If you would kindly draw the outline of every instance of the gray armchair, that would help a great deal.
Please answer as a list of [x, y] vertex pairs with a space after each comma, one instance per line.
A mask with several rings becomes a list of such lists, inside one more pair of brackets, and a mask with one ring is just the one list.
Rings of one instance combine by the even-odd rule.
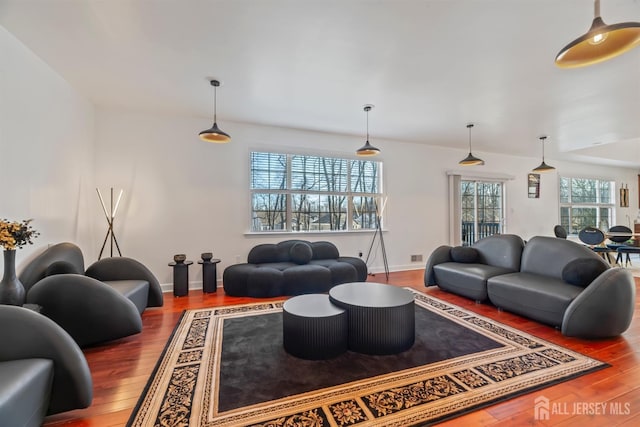
[[26, 294], [26, 302], [41, 306], [41, 313], [53, 320], [72, 336], [81, 347], [87, 346], [139, 333], [142, 329], [141, 313], [149, 306], [161, 306], [163, 302], [163, 295], [157, 279], [144, 265], [133, 259], [122, 257], [99, 260], [84, 271], [84, 261], [80, 249], [72, 243], [60, 243], [49, 248], [29, 263], [21, 273], [19, 277], [25, 288]]
[[93, 395], [92, 389], [93, 385], [89, 368], [86, 359], [78, 346], [68, 334], [51, 320], [31, 310], [20, 307], [0, 305], [0, 368], [0, 421], [3, 426], [40, 426], [45, 416], [75, 409], [88, 407], [91, 403]]

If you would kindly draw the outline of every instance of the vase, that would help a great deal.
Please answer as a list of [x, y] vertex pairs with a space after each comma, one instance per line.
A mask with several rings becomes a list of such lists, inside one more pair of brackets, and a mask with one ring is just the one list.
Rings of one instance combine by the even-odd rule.
[[4, 274], [2, 279], [0, 282], [0, 304], [21, 306], [24, 302], [25, 294], [25, 290], [22, 284], [16, 276], [15, 261], [16, 250], [4, 250]]

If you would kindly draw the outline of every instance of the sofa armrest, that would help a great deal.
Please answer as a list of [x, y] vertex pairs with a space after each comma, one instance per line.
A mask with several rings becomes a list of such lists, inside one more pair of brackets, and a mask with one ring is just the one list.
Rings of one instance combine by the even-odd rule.
[[4, 361], [35, 358], [48, 359], [54, 361], [54, 371], [53, 382], [48, 414], [53, 414], [69, 410], [88, 407], [91, 403], [93, 395], [92, 390], [93, 385], [90, 371], [86, 360], [80, 348], [66, 332], [51, 320], [33, 311], [20, 307], [0, 305], [0, 349], [0, 361]]
[[434, 250], [427, 260], [424, 276], [424, 282], [425, 286], [436, 286], [435, 275], [434, 277], [433, 267], [438, 264], [452, 261], [450, 254], [451, 246], [447, 245], [442, 245]]
[[101, 281], [134, 280], [146, 280], [149, 284], [148, 307], [158, 307], [163, 305], [163, 295], [161, 287], [157, 279], [154, 275], [148, 268], [138, 261], [131, 258], [123, 257], [112, 257], [96, 261], [86, 270], [85, 275]]
[[27, 302], [40, 305], [42, 314], [48, 317], [60, 326], [82, 347], [123, 337], [138, 333], [142, 330], [142, 323], [140, 315], [134, 303], [108, 285], [90, 277], [73, 274], [61, 274], [48, 277], [36, 283], [27, 294]]
[[616, 336], [624, 332], [630, 325], [634, 311], [636, 290], [634, 280], [630, 272], [622, 268], [617, 267], [606, 270], [582, 291], [571, 303], [565, 311], [562, 324], [562, 334], [568, 336], [574, 336], [586, 338], [600, 338]]

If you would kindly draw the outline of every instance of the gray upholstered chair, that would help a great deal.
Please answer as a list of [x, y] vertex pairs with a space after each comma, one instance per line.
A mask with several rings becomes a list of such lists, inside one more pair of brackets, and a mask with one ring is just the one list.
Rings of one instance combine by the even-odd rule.
[[72, 336], [77, 343], [82, 347], [123, 337], [138, 333], [142, 330], [141, 314], [146, 307], [163, 306], [163, 295], [158, 281], [148, 269], [138, 261], [126, 257], [108, 258], [97, 261], [84, 272], [84, 260], [81, 250], [73, 243], [60, 243], [49, 248], [26, 265], [18, 277], [26, 290], [26, 302], [41, 306], [41, 313], [53, 320]]
[[86, 359], [78, 346], [68, 334], [51, 320], [31, 310], [20, 307], [0, 305], [0, 403], [0, 424], [4, 426], [40, 426], [45, 416], [75, 409], [88, 407], [91, 403], [93, 395], [91, 374]]
[[559, 238], [566, 239], [568, 234], [566, 230], [563, 226], [559, 225], [555, 225], [554, 227], [554, 231], [555, 237]]

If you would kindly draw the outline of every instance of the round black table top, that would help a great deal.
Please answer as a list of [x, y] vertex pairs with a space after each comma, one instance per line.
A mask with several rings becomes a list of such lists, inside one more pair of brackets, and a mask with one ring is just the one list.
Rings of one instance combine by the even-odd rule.
[[210, 260], [197, 260], [198, 264], [204, 264], [208, 263], [215, 264], [219, 263], [222, 261], [219, 259], [212, 259]]
[[329, 292], [330, 297], [339, 302], [353, 306], [377, 308], [397, 307], [409, 304], [414, 301], [414, 297], [413, 292], [395, 286], [370, 282], [354, 282], [335, 286]]
[[193, 264], [193, 261], [187, 260], [183, 261], [185, 262], [175, 263], [177, 262], [172, 262], [168, 263], [168, 266], [174, 267], [175, 266], [179, 266], [177, 267], [184, 266], [188, 266]]
[[344, 309], [338, 307], [330, 303], [326, 294], [308, 294], [306, 295], [300, 295], [287, 300], [283, 305], [283, 310], [293, 315], [301, 317], [327, 317], [339, 315], [344, 313]]

